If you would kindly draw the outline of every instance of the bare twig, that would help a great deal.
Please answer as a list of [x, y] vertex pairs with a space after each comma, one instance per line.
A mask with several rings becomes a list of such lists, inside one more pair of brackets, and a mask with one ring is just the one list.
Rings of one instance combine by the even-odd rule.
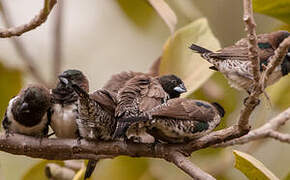
[[269, 62], [270, 62], [267, 66], [267, 68], [262, 75], [262, 77], [261, 82], [260, 82], [263, 89], [266, 87], [267, 81], [269, 77], [277, 66], [280, 65], [283, 60], [285, 56], [288, 52], [288, 50], [290, 47], [290, 37], [284, 39], [282, 43], [280, 43], [279, 47], [275, 50], [275, 54], [269, 58]]
[[224, 143], [218, 144], [213, 147], [222, 147], [234, 145], [239, 144], [244, 144], [251, 141], [268, 137], [273, 138], [282, 142], [290, 143], [290, 135], [277, 132], [280, 126], [284, 125], [290, 118], [290, 108], [288, 108], [288, 109], [281, 113], [277, 116], [269, 121], [261, 127], [251, 131], [246, 135], [239, 138], [233, 139]]
[[[12, 28], [5, 29], [1, 29], [0, 32], [0, 37], [2, 38], [6, 38], [14, 36], [19, 36], [23, 34], [24, 33], [36, 28], [45, 22], [47, 18], [55, 4], [56, 4], [57, 0], [45, 0], [44, 4], [44, 8], [29, 22], [25, 24], [19, 26], [13, 27], [11, 27], [11, 24], [7, 26]], [[1, 1], [2, 3], [4, 2], [2, 1]], [[4, 10], [6, 9], [4, 8], [3, 8]]]
[[[48, 85], [44, 79], [41, 74], [37, 69], [37, 67], [34, 62], [36, 61], [32, 58], [32, 57], [26, 50], [22, 42], [18, 39], [12, 38], [13, 45], [15, 46], [16, 51], [21, 58], [24, 62], [27, 67], [27, 68], [32, 75], [38, 82], [47, 86], [49, 86]], [[11, 27], [12, 25], [13, 24], [9, 14], [8, 8], [5, 3], [5, 2], [1, 0], [0, 2], [1, 12], [3, 17], [4, 23], [6, 27]], [[1, 35], [1, 31], [0, 33]]]
[[194, 179], [199, 180], [215, 180], [215, 178], [210, 175], [202, 170], [194, 164], [187, 158], [182, 154], [178, 152], [173, 152], [171, 153], [170, 153], [167, 159], [167, 161], [172, 162], [178, 167], [188, 174]]
[[248, 36], [248, 40], [249, 58], [252, 63], [253, 72], [254, 82], [254, 86], [258, 86], [257, 85], [260, 79], [260, 73], [259, 69], [260, 65], [260, 60], [258, 54], [257, 38], [255, 28], [257, 27], [256, 26], [253, 15], [252, 0], [244, 0], [243, 3], [244, 1], [243, 7], [244, 5], [244, 15], [243, 19], [245, 24], [245, 29], [247, 32]]
[[55, 23], [54, 30], [54, 40], [53, 47], [54, 51], [53, 56], [54, 54], [53, 69], [53, 83], [54, 83], [61, 70], [62, 60], [62, 29], [63, 21], [62, 23], [63, 18], [64, 0], [59, 0], [58, 3], [57, 7]]
[[250, 129], [249, 123], [249, 118], [251, 114], [259, 102], [259, 95], [264, 91], [261, 91], [261, 89], [259, 85], [260, 75], [259, 67], [260, 62], [258, 54], [257, 39], [255, 28], [256, 26], [253, 15], [252, 2], [252, 0], [244, 0], [244, 18], [243, 18], [245, 25], [245, 29], [247, 32], [248, 39], [249, 59], [251, 60], [252, 64], [253, 80], [254, 78], [253, 86], [251, 89], [251, 93], [246, 102], [244, 107], [241, 111], [240, 117], [238, 123], [239, 128], [242, 129]]

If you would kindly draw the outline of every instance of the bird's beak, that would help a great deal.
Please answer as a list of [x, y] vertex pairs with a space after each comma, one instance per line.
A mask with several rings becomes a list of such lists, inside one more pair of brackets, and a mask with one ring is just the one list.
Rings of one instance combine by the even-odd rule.
[[30, 111], [28, 107], [29, 107], [28, 103], [24, 102], [21, 106], [20, 111], [27, 113], [31, 112]]
[[187, 92], [187, 90], [184, 84], [183, 83], [181, 84], [180, 85], [175, 87], [174, 90], [175, 91], [179, 93], [183, 93]]
[[59, 76], [58, 77], [60, 82], [66, 85], [70, 84], [69, 83], [68, 79], [65, 77], [61, 75]]

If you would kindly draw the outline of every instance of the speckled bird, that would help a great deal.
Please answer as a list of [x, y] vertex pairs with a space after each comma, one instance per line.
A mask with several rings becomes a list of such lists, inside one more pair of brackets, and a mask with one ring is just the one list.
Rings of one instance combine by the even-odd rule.
[[[124, 119], [131, 117], [137, 117], [144, 112], [153, 108], [165, 102], [169, 99], [176, 98], [180, 96], [180, 94], [186, 92], [186, 89], [182, 80], [174, 75], [166, 75], [158, 77], [152, 77], [148, 75], [143, 74], [143, 75], [136, 76], [128, 81], [126, 83], [123, 88], [118, 91], [117, 100], [117, 106], [115, 112], [115, 116], [117, 119], [117, 126], [113, 137], [118, 138], [123, 137], [128, 138], [130, 135], [126, 133], [130, 125], [130, 122], [123, 122], [123, 118]], [[138, 132], [135, 133], [138, 134]]]
[[[77, 123], [78, 115], [78, 96], [72, 88], [63, 83], [64, 82], [59, 81], [56, 88], [51, 90], [52, 101], [51, 116], [51, 126], [54, 131], [56, 136], [62, 138], [75, 138], [79, 136], [78, 133]], [[89, 91], [89, 83], [87, 78], [80, 70], [71, 69], [63, 72], [59, 77], [66, 78], [73, 82], [73, 83], [78, 85], [82, 88], [87, 92]]]
[[49, 89], [39, 85], [31, 85], [26, 88], [20, 91], [20, 93], [9, 101], [9, 104], [6, 111], [2, 124], [7, 134], [12, 133], [18, 133], [31, 136], [36, 136], [41, 137], [46, 136], [48, 132], [49, 118], [50, 99]]
[[[112, 135], [115, 129], [116, 125], [116, 121], [114, 116], [116, 104], [115, 94], [103, 89], [94, 92], [89, 95], [86, 91], [76, 84], [75, 84], [70, 80], [62, 76], [59, 77], [60, 81], [70, 87], [75, 91], [78, 96], [78, 111], [79, 115], [77, 120], [77, 124], [80, 137], [90, 140], [103, 140], [107, 141], [112, 139]], [[95, 168], [97, 161], [89, 160], [85, 174], [84, 179], [86, 179], [90, 177]]]
[[[247, 38], [243, 38], [234, 45], [232, 46], [226, 47], [216, 52], [213, 52], [209, 50], [194, 44], [190, 47], [195, 53], [200, 53], [202, 58], [206, 59], [210, 63], [214, 65], [210, 67], [210, 69], [218, 71], [224, 74], [224, 75], [228, 80], [231, 86], [237, 89], [244, 89], [250, 93], [252, 89], [253, 81], [253, 75], [251, 66], [251, 62], [248, 57], [248, 42]], [[265, 67], [269, 62], [269, 57], [273, 56], [275, 51], [279, 45], [285, 38], [289, 37], [290, 33], [286, 31], [278, 31], [267, 34], [261, 34], [257, 36], [258, 46], [258, 54], [260, 58], [260, 72], [264, 71]], [[271, 75], [267, 83], [267, 87], [277, 81], [283, 76], [287, 75], [290, 71], [290, 48], [288, 52], [280, 66], [277, 66]]]
[[143, 119], [144, 123], [139, 123], [139, 128], [146, 127], [146, 132], [153, 136], [156, 141], [160, 141], [170, 143], [185, 143], [196, 138], [203, 136], [207, 134], [216, 128], [219, 124], [221, 120], [225, 113], [223, 107], [217, 103], [209, 103], [205, 101], [188, 99], [182, 98], [177, 98], [175, 99], [170, 99], [165, 103], [150, 110], [144, 113], [143, 118], [142, 116], [138, 117], [139, 120]]

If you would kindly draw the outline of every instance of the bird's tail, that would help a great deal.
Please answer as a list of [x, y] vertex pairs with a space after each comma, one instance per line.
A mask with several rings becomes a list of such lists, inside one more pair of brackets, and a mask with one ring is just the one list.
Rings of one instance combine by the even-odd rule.
[[219, 103], [215, 102], [214, 102], [212, 103], [211, 103], [217, 110], [220, 116], [223, 117], [224, 117], [225, 113], [226, 113], [224, 109]]
[[84, 180], [85, 180], [91, 177], [92, 174], [96, 166], [96, 164], [97, 164], [99, 160], [98, 161], [94, 160], [89, 160], [87, 165], [84, 177]]
[[117, 122], [117, 125], [114, 133], [112, 137], [113, 139], [120, 138], [124, 137], [126, 132], [130, 125], [130, 123], [128, 122]]
[[201, 54], [207, 53], [211, 53], [212, 51], [209, 50], [194, 44], [192, 44], [189, 48], [195, 52]]

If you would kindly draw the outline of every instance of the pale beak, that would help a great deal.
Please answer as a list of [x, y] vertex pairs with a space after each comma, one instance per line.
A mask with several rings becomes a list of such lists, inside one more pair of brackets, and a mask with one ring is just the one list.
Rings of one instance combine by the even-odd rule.
[[21, 105], [21, 109], [19, 109], [23, 112], [28, 113], [30, 112], [28, 105], [29, 104], [25, 102]]
[[179, 93], [183, 93], [188, 91], [187, 90], [184, 84], [183, 83], [181, 84], [180, 85], [175, 87], [174, 90], [175, 91]]
[[62, 76], [57, 77], [59, 78], [60, 82], [66, 85], [70, 84], [69, 83], [69, 81], [67, 80], [68, 79]]

